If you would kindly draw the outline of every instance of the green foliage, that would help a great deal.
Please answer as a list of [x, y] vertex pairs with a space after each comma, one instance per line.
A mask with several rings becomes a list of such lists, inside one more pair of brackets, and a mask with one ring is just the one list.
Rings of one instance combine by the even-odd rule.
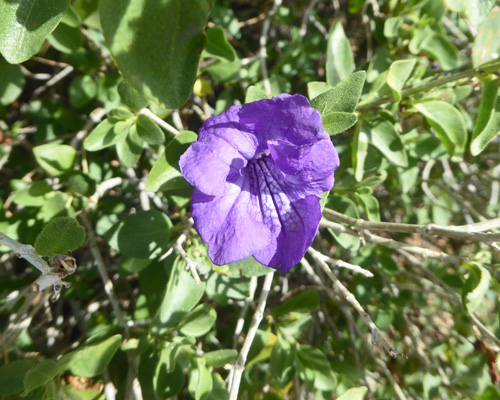
[[[49, 284], [56, 276], [34, 274], [29, 262], [0, 244], [0, 396], [10, 399], [102, 399], [114, 386], [117, 400], [131, 396], [130, 387], [138, 384], [143, 399], [227, 400], [236, 362], [245, 364], [237, 398], [244, 400], [335, 399], [347, 400], [409, 398], [422, 399], [458, 398], [497, 399], [499, 280], [498, 226], [499, 132], [499, 7], [493, 0], [382, 1], [306, 2], [233, 1], [183, 0], [46, 0], [9, 0], [0, 2], [0, 232], [46, 258], [71, 251], [79, 267], [64, 283]], [[323, 217], [309, 253], [288, 274], [275, 273], [262, 315], [256, 311], [270, 270], [251, 257], [222, 266], [213, 265], [190, 217], [192, 186], [180, 175], [179, 160], [208, 118], [231, 107], [265, 99], [284, 93], [307, 95], [339, 153], [340, 166], [335, 172], [335, 187], [321, 195]], [[37, 280], [42, 292], [32, 298], [30, 286]], [[248, 354], [237, 358], [254, 331]], [[387, 345], [406, 356], [394, 358], [387, 350]], [[65, 284], [55, 305], [48, 301]], [[251, 324], [262, 316], [258, 327]]]
[[46, 225], [44, 227], [37, 237], [34, 246], [36, 251], [39, 255], [44, 256], [51, 257], [57, 254], [65, 254], [69, 251], [73, 251], [82, 245], [85, 239], [85, 230], [74, 218], [66, 217], [60, 217], [52, 220]]
[[[161, 0], [150, 3], [142, 0], [134, 2], [130, 7], [128, 1], [104, 0], [100, 8], [100, 17], [107, 43], [121, 72], [129, 84], [149, 98], [159, 101], [169, 108], [181, 107], [187, 100], [191, 92], [195, 79], [199, 53], [206, 44], [206, 36], [203, 31], [209, 12], [209, 1], [199, 0], [187, 2], [182, 0]], [[130, 29], [130, 25], [140, 26], [142, 29]]]
[[22, 0], [18, 1], [6, 1], [0, 3], [0, 36], [3, 38], [0, 44], [0, 52], [9, 63], [17, 64], [25, 61], [38, 52], [47, 36], [53, 31], [61, 19], [69, 3], [68, 0]]

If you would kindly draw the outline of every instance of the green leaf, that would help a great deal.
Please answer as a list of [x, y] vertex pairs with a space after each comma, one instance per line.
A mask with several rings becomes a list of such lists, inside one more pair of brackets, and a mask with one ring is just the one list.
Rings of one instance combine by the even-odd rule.
[[204, 51], [206, 55], [223, 59], [230, 61], [234, 61], [237, 57], [236, 52], [232, 46], [227, 39], [224, 29], [221, 27], [216, 25], [216, 26], [206, 31], [207, 37], [207, 43]]
[[400, 60], [396, 61], [390, 66], [389, 71], [387, 77], [387, 83], [393, 90], [394, 98], [396, 102], [401, 100], [401, 92], [406, 82], [410, 76], [413, 69], [416, 63], [415, 58], [410, 60]]
[[477, 36], [476, 35], [472, 49], [472, 56], [473, 66], [475, 67], [495, 59], [498, 59], [500, 52], [500, 38], [498, 34], [498, 28], [500, 25], [500, 7], [496, 6], [488, 15], [479, 28]]
[[462, 299], [466, 309], [470, 312], [474, 312], [482, 308], [483, 306], [486, 294], [490, 286], [492, 280], [490, 272], [485, 268], [477, 264], [464, 263], [469, 271], [469, 275], [462, 289]]
[[111, 110], [107, 113], [107, 120], [112, 124], [114, 124], [118, 122], [127, 120], [133, 117], [134, 115], [131, 111], [124, 107], [118, 107]]
[[117, 334], [99, 343], [85, 346], [65, 355], [61, 360], [62, 361], [68, 358], [68, 367], [72, 372], [73, 374], [89, 378], [102, 374], [118, 349], [119, 349], [122, 339], [120, 334]]
[[355, 114], [344, 112], [334, 112], [323, 116], [322, 120], [325, 130], [331, 135], [333, 135], [341, 133], [352, 127], [356, 123], [358, 118]]
[[368, 392], [368, 388], [365, 386], [361, 386], [363, 387], [352, 388], [343, 393], [339, 398], [338, 396], [338, 400], [363, 400]]
[[223, 267], [218, 269], [218, 272], [227, 274], [228, 276], [235, 277], [246, 277], [261, 276], [266, 275], [270, 272], [269, 267], [264, 266], [258, 262], [252, 257], [249, 257], [243, 260], [231, 263], [225, 266], [226, 269], [227, 267], [227, 271], [222, 271]]
[[[204, 29], [208, 18], [210, 4], [209, 0], [158, 0], [153, 2], [142, 0], [131, 2], [127, 0], [102, 0], [100, 10], [101, 22], [106, 40], [118, 67], [127, 81], [136, 89], [147, 97], [163, 103], [167, 108], [179, 108], [186, 102], [190, 95], [196, 77], [199, 55], [206, 43]], [[140, 29], [131, 29], [131, 27], [140, 27]]]
[[363, 7], [366, 1], [367, 0], [349, 0], [349, 5], [348, 9], [350, 13], [354, 14], [361, 10]]
[[215, 368], [219, 368], [225, 366], [225, 365], [234, 361], [238, 355], [237, 351], [233, 349], [225, 349], [221, 350], [218, 350], [210, 352], [204, 353], [202, 357], [206, 360], [206, 365], [211, 366]]
[[38, 52], [45, 39], [57, 26], [69, 4], [69, 0], [19, 0], [15, 1], [0, 1], [0, 38], [0, 52], [10, 64], [17, 64], [25, 61]]
[[196, 133], [189, 131], [183, 131], [172, 139], [167, 145], [164, 151], [155, 163], [146, 180], [145, 187], [146, 191], [155, 192], [161, 190], [166, 190], [190, 187], [181, 175], [178, 163], [180, 157], [197, 138]]
[[123, 104], [124, 104], [136, 112], [148, 106], [150, 102], [144, 95], [133, 87], [126, 81], [122, 80], [118, 85], [117, 89], [121, 100]]
[[315, 311], [319, 309], [319, 293], [315, 290], [311, 289], [303, 292], [295, 296], [283, 303], [273, 308], [271, 312], [271, 316], [277, 317], [291, 312], [308, 313]]
[[337, 20], [332, 26], [328, 35], [326, 62], [326, 81], [333, 86], [349, 76], [354, 69], [354, 58], [349, 41], [345, 34], [341, 23]]
[[48, 173], [52, 175], [57, 176], [69, 170], [72, 170], [76, 159], [76, 150], [72, 147], [67, 145], [50, 143], [44, 145], [33, 147], [33, 153], [38, 164]]
[[63, 53], [70, 54], [77, 52], [78, 49], [82, 47], [83, 43], [83, 37], [80, 26], [72, 26], [68, 24], [64, 23], [64, 18], [61, 22], [53, 32], [48, 38], [48, 42], [57, 50]]
[[270, 370], [272, 375], [277, 379], [281, 379], [287, 370], [291, 366], [292, 366], [295, 358], [296, 348], [295, 343], [292, 338], [292, 340], [287, 340], [283, 338], [281, 334], [277, 334], [277, 340], [272, 349], [270, 360]]
[[136, 126], [137, 132], [140, 138], [146, 142], [150, 144], [163, 144], [165, 140], [165, 136], [163, 132], [153, 120], [147, 116], [143, 114], [139, 114], [136, 121]]
[[493, 139], [500, 134], [500, 94], [498, 88], [498, 79], [493, 79], [484, 83], [482, 96], [476, 123], [473, 133], [470, 147], [472, 156], [480, 154]]
[[298, 345], [297, 352], [297, 364], [299, 371], [308, 385], [313, 387], [318, 390], [327, 391], [331, 391], [335, 389], [337, 382], [337, 380], [331, 369], [330, 365], [325, 355], [320, 350], [308, 345]]
[[370, 221], [380, 222], [380, 210], [379, 203], [376, 197], [368, 194], [361, 194], [355, 193], [355, 196], [358, 202], [361, 206]]
[[195, 371], [197, 371], [198, 381], [196, 385], [195, 394], [195, 400], [205, 400], [212, 391], [212, 377], [209, 369], [205, 365], [205, 361], [203, 358], [199, 358], [196, 360], [197, 368]]
[[460, 65], [460, 61], [458, 57], [458, 49], [449, 42], [446, 37], [439, 33], [433, 31], [432, 33], [425, 36], [420, 46], [420, 50], [421, 50], [429, 54], [432, 58], [436, 60], [444, 71], [452, 70], [456, 68]]
[[113, 124], [106, 119], [99, 124], [98, 124], [90, 134], [84, 139], [84, 148], [88, 151], [97, 151], [113, 145], [125, 139], [128, 133], [131, 123], [128, 121], [121, 121]]
[[358, 71], [344, 79], [334, 87], [327, 91], [322, 93], [311, 100], [311, 106], [321, 113], [321, 115], [326, 115], [332, 112], [339, 112], [350, 113], [354, 112], [359, 101], [366, 77], [366, 71]]
[[13, 65], [8, 63], [4, 60], [0, 58], [0, 105], [8, 105], [14, 102], [21, 94], [25, 85], [26, 81], [23, 73], [18, 65]]
[[315, 81], [311, 82], [308, 82], [307, 85], [308, 98], [313, 99], [332, 88], [332, 86], [325, 82]]
[[205, 334], [211, 329], [217, 318], [217, 315], [214, 309], [207, 304], [201, 304], [184, 317], [179, 323], [179, 330], [183, 335], [193, 337], [197, 337], [201, 336]]
[[391, 17], [386, 19], [384, 23], [384, 36], [388, 38], [397, 38], [401, 36], [401, 28], [404, 23], [404, 17], [398, 17]]
[[399, 133], [389, 121], [381, 121], [375, 125], [371, 125], [368, 129], [369, 133], [370, 143], [374, 146], [386, 157], [388, 161], [397, 166], [404, 167], [408, 166], [408, 158], [400, 137]]
[[82, 245], [85, 239], [85, 229], [81, 226], [79, 224], [76, 219], [68, 217], [58, 217], [47, 223], [36, 239], [34, 246], [36, 253], [42, 256], [52, 257], [57, 254], [67, 254], [68, 251], [73, 251]]
[[243, 300], [249, 296], [249, 279], [244, 277], [240, 278], [234, 278], [218, 273], [213, 273], [207, 281], [207, 295], [214, 299], [218, 304], [227, 304], [228, 299]]
[[488, 14], [493, 6], [495, 5], [495, 0], [443, 0], [446, 7], [451, 11], [455, 13], [459, 13], [465, 18], [473, 25], [476, 26], [480, 24]]
[[118, 156], [120, 160], [124, 165], [125, 167], [129, 168], [133, 167], [137, 163], [141, 156], [143, 149], [144, 145], [144, 141], [140, 138], [137, 132], [136, 124], [132, 124], [130, 127], [129, 132], [125, 139], [117, 143], [116, 147]]
[[19, 360], [13, 361], [7, 364], [0, 366], [0, 395], [11, 395], [19, 393], [23, 390], [24, 386], [24, 377], [28, 370], [32, 368], [35, 364], [35, 361], [27, 359], [25, 360]]
[[47, 198], [47, 196], [51, 191], [51, 187], [47, 182], [43, 181], [37, 181], [39, 182], [34, 182], [25, 187], [15, 190], [12, 194], [12, 199], [15, 204], [31, 207], [38, 207], [43, 205]]
[[68, 91], [70, 104], [75, 108], [79, 108], [83, 107], [87, 105], [96, 97], [97, 91], [97, 85], [94, 81], [91, 76], [85, 75], [74, 78], [70, 84]]
[[127, 256], [134, 258], [144, 258], [155, 259], [168, 250], [172, 224], [169, 218], [162, 212], [155, 210], [151, 210], [135, 214], [129, 215], [117, 223], [106, 236], [111, 246]]
[[63, 373], [68, 367], [68, 359], [64, 360], [56, 361], [50, 359], [48, 360], [44, 360], [38, 363], [28, 370], [24, 377], [24, 390], [23, 395], [25, 396], [33, 390], [44, 384], [53, 380], [57, 376]]
[[173, 327], [186, 315], [194, 308], [201, 298], [205, 290], [205, 283], [196, 284], [190, 272], [185, 270], [185, 262], [181, 261], [177, 259], [174, 265], [163, 300], [151, 325], [151, 330], [153, 334], [160, 334], [165, 330]]
[[68, 183], [69, 187], [68, 186], [69, 191], [80, 194], [84, 196], [88, 197], [92, 196], [95, 192], [96, 188], [96, 182], [91, 176], [80, 171], [73, 171], [61, 177], [61, 178]]
[[248, 87], [245, 98], [245, 104], [265, 99], [269, 99], [269, 96], [265, 95], [267, 94], [261, 90], [257, 87], [252, 85]]
[[467, 131], [465, 123], [461, 113], [454, 107], [450, 104], [442, 101], [431, 101], [418, 104], [414, 107], [423, 114], [431, 127], [433, 128], [451, 157], [452, 161], [462, 161], [467, 139]]

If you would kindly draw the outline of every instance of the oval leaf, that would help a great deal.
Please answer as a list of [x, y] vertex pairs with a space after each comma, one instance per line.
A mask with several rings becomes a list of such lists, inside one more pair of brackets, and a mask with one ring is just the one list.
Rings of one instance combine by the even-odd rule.
[[387, 77], [387, 84], [393, 89], [393, 93], [395, 101], [401, 100], [401, 92], [406, 82], [410, 76], [413, 69], [416, 63], [415, 59], [410, 60], [400, 60], [396, 61], [390, 66], [389, 71]]
[[179, 108], [186, 102], [190, 95], [196, 76], [199, 56], [206, 43], [206, 36], [203, 31], [208, 18], [210, 2], [206, 0], [161, 0], [153, 1], [139, 0], [132, 2], [128, 0], [102, 0], [100, 10], [101, 22], [106, 40], [114, 58], [125, 79], [135, 88], [147, 97], [161, 102], [168, 108]]
[[480, 154], [493, 139], [500, 134], [500, 94], [498, 90], [498, 80], [490, 80], [484, 84], [483, 93], [481, 101], [477, 120], [472, 139], [470, 148], [473, 156]]
[[329, 84], [333, 86], [349, 76], [354, 69], [354, 57], [351, 48], [350, 43], [345, 34], [341, 23], [338, 21], [333, 24], [328, 36], [326, 60], [326, 79]]
[[79, 224], [76, 219], [68, 217], [60, 217], [52, 220], [42, 229], [35, 242], [34, 246], [35, 250], [39, 255], [51, 257], [57, 254], [65, 254], [69, 251], [73, 251], [82, 245], [85, 239], [85, 229], [81, 226]]
[[14, 64], [20, 63], [25, 61], [38, 52], [47, 36], [54, 30], [63, 16], [65, 11], [69, 4], [69, 0], [19, 0], [15, 1], [0, 1], [0, 51], [8, 62]]

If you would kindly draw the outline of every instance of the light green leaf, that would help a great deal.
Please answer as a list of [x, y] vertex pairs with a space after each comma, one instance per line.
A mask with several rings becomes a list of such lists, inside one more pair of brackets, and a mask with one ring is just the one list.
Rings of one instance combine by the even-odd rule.
[[469, 312], [474, 312], [482, 308], [485, 298], [486, 293], [490, 286], [492, 280], [490, 272], [485, 268], [477, 264], [466, 263], [465, 265], [469, 271], [469, 275], [462, 289], [462, 299], [465, 306]]
[[205, 283], [197, 284], [192, 277], [190, 272], [185, 270], [185, 262], [181, 261], [177, 259], [173, 267], [171, 274], [163, 300], [151, 325], [152, 334], [160, 334], [165, 330], [173, 327], [186, 315], [194, 308], [201, 298], [205, 290]]
[[0, 1], [0, 39], [0, 52], [9, 63], [15, 64], [20, 63], [25, 61], [38, 52], [45, 39], [56, 27], [63, 16], [65, 11], [69, 4], [69, 0], [18, 0], [14, 1]]
[[480, 24], [488, 14], [491, 9], [495, 4], [495, 0], [443, 0], [444, 4], [450, 11], [461, 14], [465, 18], [473, 25], [476, 26]]
[[379, 203], [376, 197], [368, 194], [361, 194], [355, 193], [356, 199], [363, 209], [369, 220], [376, 222], [380, 222], [380, 210]]
[[33, 148], [33, 153], [38, 164], [48, 173], [55, 176], [60, 175], [66, 171], [72, 170], [76, 159], [76, 150], [71, 146], [60, 144], [45, 144]]
[[134, 115], [131, 111], [124, 107], [118, 107], [111, 110], [107, 113], [108, 118], [107, 118], [110, 123], [114, 124], [120, 121], [124, 121], [129, 119], [133, 117]]
[[390, 66], [389, 71], [387, 77], [387, 84], [393, 89], [393, 93], [395, 101], [401, 101], [401, 92], [406, 82], [410, 76], [413, 69], [416, 63], [415, 58], [410, 60], [400, 60], [396, 61]]
[[196, 133], [189, 131], [183, 131], [172, 139], [167, 145], [164, 151], [155, 163], [146, 180], [145, 187], [146, 191], [155, 192], [159, 190], [167, 190], [188, 187], [190, 186], [181, 175], [178, 163], [180, 157], [197, 138]]
[[266, 93], [261, 90], [257, 87], [252, 85], [248, 87], [245, 98], [245, 104], [269, 98], [270, 97], [266, 95]]
[[127, 256], [135, 258], [144, 258], [155, 259], [168, 250], [172, 224], [169, 218], [162, 212], [155, 210], [151, 210], [127, 216], [112, 227], [105, 236], [111, 246]]
[[[147, 97], [162, 103], [168, 108], [179, 108], [186, 102], [190, 95], [196, 77], [199, 55], [206, 43], [206, 36], [204, 30], [209, 14], [210, 2], [206, 0], [158, 0], [153, 2], [145, 0], [102, 0], [100, 8], [100, 16], [105, 37], [115, 61], [126, 80], [135, 88]], [[131, 27], [142, 27], [139, 29], [131, 29]]]
[[83, 35], [79, 26], [72, 26], [64, 23], [64, 18], [61, 22], [53, 32], [48, 38], [48, 42], [57, 50], [63, 53], [70, 54], [75, 53], [83, 44]]
[[471, 142], [471, 152], [473, 156], [480, 154], [493, 139], [500, 134], [500, 94], [498, 88], [498, 79], [488, 80], [483, 86], [483, 92], [479, 109], [479, 111]]
[[436, 60], [444, 71], [452, 70], [456, 68], [460, 65], [460, 61], [458, 57], [458, 49], [449, 42], [446, 37], [439, 33], [432, 31], [432, 33], [428, 34], [424, 37], [419, 49], [429, 54], [432, 58]]
[[114, 124], [110, 123], [108, 119], [106, 119], [99, 124], [92, 131], [84, 140], [84, 146], [87, 151], [97, 151], [113, 145], [125, 139], [127, 135], [132, 121], [121, 121]]
[[24, 75], [18, 65], [13, 65], [0, 58], [0, 105], [8, 105], [15, 101], [21, 94], [26, 82]]
[[326, 81], [333, 86], [349, 76], [354, 69], [354, 58], [349, 41], [345, 34], [341, 23], [337, 20], [332, 26], [329, 33], [328, 38], [326, 58]]
[[12, 195], [12, 199], [15, 204], [31, 207], [39, 207], [43, 205], [52, 189], [48, 183], [44, 181], [38, 181], [32, 183], [25, 187], [15, 190]]
[[323, 116], [322, 120], [325, 130], [331, 135], [339, 134], [345, 131], [355, 125], [357, 121], [357, 115], [351, 113], [343, 112], [334, 112]]
[[36, 253], [42, 256], [52, 257], [57, 254], [67, 254], [67, 252], [75, 250], [82, 245], [85, 239], [85, 229], [80, 225], [76, 219], [68, 217], [58, 217], [49, 222], [42, 230], [36, 239], [34, 246]]
[[358, 71], [345, 79], [329, 90], [322, 93], [311, 100], [311, 106], [321, 113], [321, 115], [326, 115], [333, 112], [339, 112], [350, 113], [354, 112], [358, 103], [362, 91], [366, 76], [366, 71]]
[[203, 354], [203, 357], [206, 361], [207, 366], [211, 366], [216, 368], [220, 368], [236, 359], [238, 355], [237, 351], [233, 349], [225, 349], [221, 350], [217, 350]]
[[352, 388], [343, 393], [339, 398], [338, 396], [338, 400], [363, 400], [368, 392], [368, 388], [364, 386], [360, 387], [354, 388]]
[[332, 86], [325, 82], [315, 81], [311, 82], [308, 82], [307, 85], [308, 98], [313, 99], [332, 88]]
[[203, 335], [207, 333], [212, 327], [216, 320], [217, 315], [214, 309], [205, 303], [198, 306], [183, 318], [179, 323], [179, 330], [183, 335], [193, 337], [198, 337]]
[[295, 342], [291, 339], [284, 339], [281, 334], [277, 334], [277, 340], [272, 349], [270, 360], [270, 370], [272, 375], [277, 379], [281, 379], [288, 368], [293, 365], [295, 357], [296, 349]]
[[71, 370], [73, 374], [89, 378], [102, 374], [109, 363], [120, 346], [121, 342], [121, 335], [117, 334], [99, 343], [83, 346], [64, 356], [61, 360], [62, 363], [68, 358], [68, 366]]
[[331, 369], [330, 365], [325, 355], [320, 350], [308, 345], [298, 345], [297, 352], [298, 370], [306, 381], [317, 390], [327, 391], [331, 391], [335, 389], [337, 382], [337, 380]]
[[49, 359], [48, 360], [44, 360], [35, 365], [29, 370], [27, 372], [24, 377], [24, 390], [23, 395], [27, 395], [29, 393], [33, 390], [46, 383], [53, 380], [57, 376], [63, 373], [68, 367], [68, 360], [61, 360], [57, 362], [53, 360]]
[[384, 36], [388, 38], [397, 38], [401, 36], [400, 31], [401, 28], [404, 23], [404, 17], [397, 16], [399, 17], [390, 17], [385, 20], [384, 25]]
[[195, 400], [205, 400], [212, 391], [212, 379], [210, 371], [205, 365], [205, 360], [202, 358], [198, 358], [196, 361], [197, 366], [198, 378], [198, 382], [196, 386], [195, 393]]
[[370, 141], [372, 145], [376, 147], [388, 160], [388, 161], [397, 166], [404, 167], [408, 166], [408, 158], [400, 137], [399, 133], [389, 121], [382, 121], [374, 125], [373, 125], [368, 128]]
[[425, 116], [429, 124], [434, 130], [442, 142], [448, 153], [451, 157], [452, 161], [462, 161], [464, 152], [467, 141], [467, 132], [465, 122], [460, 112], [450, 104], [442, 101], [431, 101], [417, 104], [414, 107]]
[[130, 127], [129, 132], [125, 139], [117, 143], [116, 147], [118, 156], [120, 160], [124, 165], [125, 167], [130, 168], [137, 164], [141, 156], [143, 150], [144, 142], [139, 136], [137, 132], [136, 124], [132, 124]]
[[472, 57], [474, 68], [485, 63], [498, 58], [500, 53], [500, 38], [498, 34], [498, 28], [500, 25], [500, 7], [496, 6], [488, 15], [479, 28], [477, 36], [476, 35], [472, 49]]
[[237, 57], [236, 52], [232, 46], [227, 39], [225, 32], [223, 28], [219, 26], [214, 27], [206, 31], [207, 37], [207, 43], [204, 52], [206, 55], [223, 59], [230, 61], [234, 61]]

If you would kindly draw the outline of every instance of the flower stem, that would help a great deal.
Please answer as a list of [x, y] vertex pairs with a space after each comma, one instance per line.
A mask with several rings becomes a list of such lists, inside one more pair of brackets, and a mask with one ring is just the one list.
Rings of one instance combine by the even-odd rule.
[[[457, 81], [479, 75], [492, 73], [500, 69], [500, 61], [499, 61], [480, 67], [472, 68], [443, 77], [439, 77], [423, 84], [415, 87], [404, 89], [401, 93], [402, 97], [408, 97], [418, 93], [425, 92], [448, 83]], [[383, 104], [393, 102], [395, 98], [391, 95], [366, 103], [358, 105], [357, 111], [365, 111], [369, 109], [375, 108]]]

